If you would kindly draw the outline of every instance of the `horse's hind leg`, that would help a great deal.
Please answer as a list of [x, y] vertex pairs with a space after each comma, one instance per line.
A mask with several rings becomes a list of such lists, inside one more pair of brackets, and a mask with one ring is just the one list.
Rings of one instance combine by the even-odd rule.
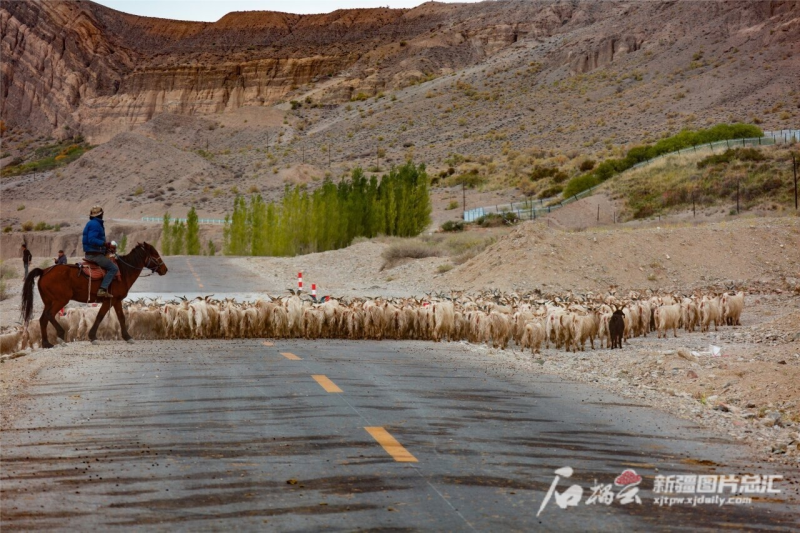
[[108, 311], [110, 307], [111, 300], [109, 298], [105, 298], [98, 312], [97, 316], [93, 325], [90, 330], [88, 335], [89, 339], [92, 343], [96, 343], [97, 332], [99, 325]]
[[57, 339], [58, 343], [62, 345], [66, 345], [65, 338], [65, 330], [57, 320], [55, 315], [65, 306], [67, 302], [59, 302], [53, 301], [50, 306], [48, 315], [50, 323], [55, 327], [57, 334]]
[[47, 325], [50, 320], [48, 311], [45, 307], [39, 320], [41, 332], [41, 344], [42, 348], [51, 348], [54, 346], [48, 341], [47, 330]]

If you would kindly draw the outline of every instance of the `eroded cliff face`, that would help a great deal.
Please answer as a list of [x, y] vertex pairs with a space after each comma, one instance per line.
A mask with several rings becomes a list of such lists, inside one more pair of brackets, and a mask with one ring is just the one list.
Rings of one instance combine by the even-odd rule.
[[380, 9], [341, 10], [321, 15], [297, 15], [269, 12], [230, 13], [215, 23], [172, 21], [124, 14], [87, 1], [35, 0], [24, 2], [4, 2], [0, 8], [0, 33], [3, 59], [1, 112], [5, 121], [62, 137], [79, 131], [95, 142], [101, 142], [159, 113], [215, 114], [241, 106], [275, 104], [298, 88], [320, 81], [334, 80], [320, 96], [327, 103], [347, 100], [359, 91], [370, 94], [474, 64], [529, 35], [548, 35], [565, 24], [575, 12], [571, 2], [541, 3], [502, 2], [473, 5], [424, 4], [412, 10]]
[[114, 95], [121, 81], [123, 72], [133, 67], [134, 59], [128, 51], [113, 45], [91, 15], [79, 3], [59, 2], [43, 4], [31, 2], [4, 2], [0, 11], [0, 53], [2, 57], [2, 81], [0, 85], [0, 112], [5, 120], [13, 124], [24, 124], [41, 131], [76, 129], [80, 126], [74, 114], [82, 102], [99, 96]]
[[[525, 39], [553, 47], [553, 60], [575, 75], [604, 67], [622, 56], [695, 30], [712, 19], [728, 33], [749, 31], [763, 39], [786, 39], [797, 26], [797, 2], [598, 2], [587, 0], [505, 0], [475, 4], [438, 4], [432, 1], [410, 10], [380, 9], [341, 10], [321, 15], [298, 15], [270, 12], [233, 12], [214, 23], [175, 21], [129, 15], [86, 1], [60, 0], [33, 0], [0, 3], [0, 51], [3, 55], [0, 112], [5, 122], [61, 137], [81, 132], [96, 144], [162, 113], [215, 114], [245, 106], [271, 105], [292, 98], [315, 83], [323, 88], [316, 93], [322, 103], [343, 102], [361, 92], [370, 95], [475, 65]], [[757, 28], [773, 16], [792, 27], [766, 33]], [[651, 25], [633, 27], [626, 20], [653, 20]]]

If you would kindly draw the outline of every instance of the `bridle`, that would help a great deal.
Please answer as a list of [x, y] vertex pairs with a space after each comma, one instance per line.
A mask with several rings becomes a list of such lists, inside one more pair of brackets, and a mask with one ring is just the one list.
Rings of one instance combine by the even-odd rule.
[[[130, 264], [125, 261], [118, 255], [116, 257], [117, 261], [122, 263], [131, 269], [140, 271], [145, 269], [145, 268], [149, 269], [152, 273], [156, 273], [159, 268], [164, 265], [163, 260], [159, 257], [155, 258], [148, 253], [146, 263], [141, 267], [136, 267]], [[155, 266], [151, 266], [151, 262], [155, 263]]]

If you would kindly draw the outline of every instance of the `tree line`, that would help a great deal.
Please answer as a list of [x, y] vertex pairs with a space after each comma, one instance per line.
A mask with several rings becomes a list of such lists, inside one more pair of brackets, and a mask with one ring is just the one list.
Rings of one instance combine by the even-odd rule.
[[258, 256], [292, 256], [341, 248], [349, 245], [354, 238], [384, 235], [407, 237], [418, 235], [430, 224], [432, 208], [428, 190], [429, 181], [424, 165], [417, 166], [410, 162], [393, 169], [378, 180], [374, 175], [368, 179], [360, 168], [353, 169], [349, 179], [342, 179], [338, 184], [327, 178], [319, 188], [310, 193], [304, 186], [286, 187], [282, 200], [275, 202], [265, 202], [260, 195], [253, 195], [247, 200], [240, 195], [235, 199], [233, 212], [225, 217], [223, 252], [227, 255]]
[[[199, 219], [194, 207], [192, 207], [187, 215], [186, 222], [181, 221], [177, 219], [172, 220], [168, 212], [164, 214], [162, 225], [161, 255], [200, 255], [202, 251], [199, 233]], [[209, 242], [209, 248], [210, 255], [213, 255], [213, 243]]]

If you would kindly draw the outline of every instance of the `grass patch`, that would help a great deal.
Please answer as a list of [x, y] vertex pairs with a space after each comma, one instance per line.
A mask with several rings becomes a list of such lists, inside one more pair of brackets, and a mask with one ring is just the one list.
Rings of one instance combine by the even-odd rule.
[[9, 279], [15, 279], [18, 277], [18, 273], [16, 269], [12, 266], [3, 261], [0, 261], [0, 279], [4, 280]]
[[5, 177], [15, 176], [50, 170], [66, 165], [77, 159], [92, 147], [81, 138], [77, 139], [40, 147], [26, 157], [13, 160], [10, 165], [0, 170], [0, 176]]
[[658, 156], [694, 146], [698, 146], [721, 140], [727, 140], [763, 136], [763, 131], [756, 126], [745, 124], [719, 124], [708, 129], [694, 130], [685, 129], [677, 134], [662, 139], [653, 145], [636, 146], [630, 149], [624, 158], [607, 159], [598, 165], [589, 173], [573, 177], [568, 183], [564, 191], [564, 197], [573, 196], [631, 168], [638, 163], [652, 159]]
[[770, 202], [787, 206], [793, 205], [793, 178], [791, 172], [791, 151], [778, 147], [767, 147], [760, 150], [750, 149], [729, 150], [721, 154], [682, 156], [668, 159], [628, 173], [613, 182], [612, 191], [626, 200], [626, 217], [637, 219], [646, 218], [672, 210], [691, 209], [693, 201], [698, 209], [715, 205], [735, 203], [738, 186], [739, 199], [743, 210], [751, 209], [761, 203]]
[[455, 265], [449, 264], [442, 264], [437, 267], [437, 273], [442, 274], [447, 272], [453, 269]]

